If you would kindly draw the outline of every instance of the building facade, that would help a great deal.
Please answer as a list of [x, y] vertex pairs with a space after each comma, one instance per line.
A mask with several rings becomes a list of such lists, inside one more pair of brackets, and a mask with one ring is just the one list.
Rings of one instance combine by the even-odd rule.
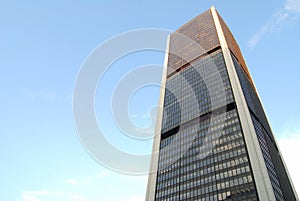
[[296, 193], [273, 135], [258, 94], [241, 52], [232, 34], [216, 10], [212, 8], [192, 20], [170, 35], [168, 39], [162, 82], [160, 105], [163, 109], [158, 112], [156, 132], [160, 133], [154, 137], [152, 158], [146, 197], [146, 201], [181, 200], [199, 200], [204, 201], [227, 200], [291, 201], [298, 200]]

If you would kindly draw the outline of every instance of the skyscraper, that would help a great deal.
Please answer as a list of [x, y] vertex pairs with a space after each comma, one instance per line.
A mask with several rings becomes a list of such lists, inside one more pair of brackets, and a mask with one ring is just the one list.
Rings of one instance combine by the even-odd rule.
[[298, 199], [264, 111], [259, 96], [240, 50], [232, 34], [213, 6], [212, 8], [192, 20], [170, 35], [168, 39], [162, 82], [160, 105], [162, 109], [158, 113], [156, 130], [158, 134], [154, 138], [151, 166], [152, 171], [149, 175], [146, 199], [147, 201], [178, 200], [199, 200], [203, 201], [226, 200], [294, 201]]

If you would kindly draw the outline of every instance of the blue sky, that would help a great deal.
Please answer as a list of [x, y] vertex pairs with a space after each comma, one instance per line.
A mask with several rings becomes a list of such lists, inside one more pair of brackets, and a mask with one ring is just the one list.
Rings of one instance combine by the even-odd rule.
[[[122, 200], [127, 201], [143, 200], [146, 188], [147, 176], [131, 176], [117, 173], [101, 165], [92, 158], [81, 144], [74, 125], [72, 107], [72, 94], [76, 78], [82, 64], [91, 51], [106, 40], [118, 34], [135, 29], [148, 28], [159, 28], [175, 30], [191, 19], [214, 5], [217, 9], [235, 36], [241, 48], [258, 90], [298, 192], [300, 192], [300, 160], [294, 160], [300, 150], [300, 95], [299, 66], [300, 0], [264, 1], [194, 1], [146, 1], [142, 0], [122, 1], [52, 1], [47, 3], [35, 1], [12, 1], [0, 2], [0, 84], [1, 88], [0, 137], [0, 156], [2, 160], [0, 170], [1, 186], [0, 201], [46, 201], [50, 200], [65, 201], [97, 201], [101, 200], [110, 201]], [[132, 55], [123, 58], [114, 64], [104, 79], [104, 91], [98, 90], [96, 96], [96, 115], [101, 124], [104, 117], [109, 117], [109, 107], [100, 115], [102, 94], [111, 93], [114, 87], [108, 85], [131, 69], [144, 64], [163, 64], [163, 53], [149, 51]], [[150, 122], [148, 113], [152, 106], [157, 104], [159, 88], [153, 86], [141, 89], [133, 96], [129, 106], [129, 111], [135, 124], [144, 127]], [[138, 154], [151, 152], [151, 141], [146, 142], [147, 146], [139, 141], [134, 142], [122, 141], [126, 137], [109, 122], [103, 126], [114, 135], [106, 136], [121, 149]]]

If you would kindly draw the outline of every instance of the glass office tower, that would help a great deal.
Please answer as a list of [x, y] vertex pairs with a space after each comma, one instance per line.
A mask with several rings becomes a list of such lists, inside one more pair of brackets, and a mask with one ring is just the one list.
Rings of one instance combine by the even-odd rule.
[[158, 113], [156, 132], [160, 133], [154, 137], [151, 171], [149, 175], [146, 199], [147, 201], [180, 200], [197, 200], [204, 201], [227, 200], [293, 201], [298, 199], [279, 150], [266, 117], [256, 89], [240, 50], [232, 34], [213, 6], [212, 8], [187, 23], [169, 36], [165, 59], [165, 67], [163, 73], [160, 105], [162, 109]]

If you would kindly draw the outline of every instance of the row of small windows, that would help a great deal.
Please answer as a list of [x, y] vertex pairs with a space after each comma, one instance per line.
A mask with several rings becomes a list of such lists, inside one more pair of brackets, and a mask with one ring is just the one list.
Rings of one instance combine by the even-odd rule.
[[164, 197], [158, 198], [155, 200], [160, 201], [171, 201], [188, 200], [190, 201], [191, 197], [193, 200], [200, 201], [221, 201], [225, 200], [236, 201], [256, 201], [258, 200], [256, 196], [255, 191], [253, 186], [244, 186], [246, 187], [242, 188], [236, 190], [235, 188], [229, 189], [226, 191], [214, 193], [211, 193], [205, 196], [198, 196], [200, 191], [202, 191], [200, 189], [196, 189], [190, 192], [188, 192], [181, 194], [175, 194], [168, 196], [170, 197]]
[[[225, 117], [224, 118], [225, 113], [224, 113], [212, 118], [212, 119], [205, 120], [188, 127], [188, 128], [181, 129], [180, 132], [184, 133], [182, 135], [183, 139], [184, 138], [191, 136], [192, 133], [196, 133], [197, 132], [199, 136], [202, 135], [202, 136], [206, 135], [207, 132], [209, 127], [213, 130], [215, 129], [218, 130], [222, 124], [222, 126], [228, 126], [238, 121], [235, 119], [230, 119], [234, 117], [235, 117], [236, 113], [233, 111], [234, 112], [229, 111], [231, 112], [227, 112]], [[174, 138], [174, 136], [170, 137], [172, 138], [168, 138], [161, 141], [161, 148], [170, 143]]]
[[195, 84], [191, 85], [183, 86], [179, 83], [178, 82], [176, 86], [172, 87], [170, 87], [167, 83], [167, 87], [164, 102], [164, 107], [170, 106], [171, 105], [175, 103], [173, 102], [189, 99], [190, 101], [194, 99], [198, 101], [200, 105], [206, 103], [205, 100], [207, 101], [211, 99], [214, 100], [214, 99], [223, 98], [224, 102], [232, 100], [233, 99], [225, 99], [224, 95], [228, 95], [232, 94], [230, 89], [229, 84], [223, 86], [224, 87], [223, 89], [219, 88], [222, 87], [222, 80], [221, 81], [215, 80], [210, 80], [209, 84], [202, 81], [202, 82], [195, 80]]
[[[185, 68], [181, 71], [170, 78], [166, 81], [172, 81], [166, 83], [170, 85], [180, 86], [178, 80], [182, 78], [185, 78], [188, 83], [195, 84], [192, 82], [190, 82], [189, 78], [197, 78], [196, 81], [199, 81], [198, 78], [201, 78], [201, 80], [211, 77], [216, 74], [220, 74], [222, 78], [227, 76], [225, 65], [223, 58], [219, 57], [215, 57], [210, 61], [205, 63], [204, 64], [202, 59], [194, 61], [193, 64]], [[214, 64], [217, 64], [217, 68], [215, 68]], [[222, 53], [219, 53], [219, 56], [222, 56]], [[179, 74], [182, 77], [178, 77]], [[177, 82], [172, 82], [174, 80]]]
[[[197, 60], [197, 62], [192, 62], [192, 65], [195, 66], [197, 65], [202, 66], [210, 66], [210, 68], [205, 69], [201, 68], [200, 71], [201, 69], [200, 73], [204, 75], [205, 71], [210, 74], [211, 73], [215, 71], [215, 69], [222, 69], [222, 65], [221, 67], [220, 64], [224, 63], [223, 55], [221, 51], [222, 50], [220, 50], [208, 55], [208, 56]], [[169, 66], [168, 70], [172, 70], [173, 67], [172, 64], [176, 64], [171, 60], [177, 56], [171, 54], [172, 58], [169, 59], [169, 63], [168, 66]], [[185, 63], [183, 63], [178, 62], [182, 65]], [[177, 67], [179, 66], [174, 65]], [[177, 58], [179, 58], [178, 56]], [[191, 65], [190, 63], [189, 65]]]
[[[209, 85], [209, 88], [207, 88], [207, 83], [202, 82], [200, 86], [199, 81], [196, 81], [196, 83], [185, 87], [181, 86], [169, 87], [167, 86], [164, 102], [164, 107], [166, 107], [172, 104], [177, 100], [178, 101], [182, 99], [189, 99], [193, 98], [197, 99], [201, 104], [201, 100], [208, 99], [211, 97], [214, 98], [220, 98], [220, 97], [225, 95], [225, 93], [228, 97], [231, 93], [231, 90], [228, 82], [228, 85], [224, 85], [224, 89], [220, 89], [220, 81], [211, 81]], [[226, 100], [229, 101], [233, 99], [231, 98]], [[176, 91], [180, 90], [180, 92]]]
[[[265, 139], [268, 135], [268, 133], [261, 124], [261, 123], [256, 120], [256, 117], [255, 119], [251, 113], [251, 115], [252, 121], [257, 135], [261, 150], [262, 150], [264, 160], [266, 165], [273, 189], [275, 194], [276, 200], [280, 201], [284, 201], [285, 200], [283, 195], [276, 171], [274, 166], [272, 160], [267, 143]], [[246, 101], [250, 111], [259, 116], [260, 121], [264, 122], [264, 126], [269, 129], [269, 126], [267, 122], [261, 106], [260, 102], [251, 85], [247, 77], [243, 71], [241, 67], [234, 56], [231, 58], [233, 58], [234, 64], [241, 83], [242, 88]]]
[[[167, 80], [167, 87], [170, 91], [166, 90], [164, 106], [162, 133], [168, 131], [177, 126], [181, 126], [178, 133], [162, 140], [160, 145], [159, 168], [157, 177], [156, 196], [156, 200], [226, 200], [256, 200], [256, 194], [250, 166], [241, 129], [236, 110], [234, 109], [230, 111], [208, 119], [199, 123], [192, 119], [208, 112], [226, 105], [234, 101], [222, 53], [218, 51], [217, 53], [212, 55], [212, 60], [201, 59], [194, 62], [192, 67], [187, 67], [174, 75]], [[217, 71], [206, 72], [207, 66], [214, 65], [214, 61], [216, 65]], [[224, 83], [226, 97], [224, 102], [224, 97], [218, 87]], [[182, 81], [179, 76], [191, 84], [183, 85]], [[195, 95], [197, 100], [192, 100], [191, 90]], [[220, 74], [221, 79], [216, 79], [216, 74]], [[209, 95], [208, 88], [212, 89], [213, 93]], [[215, 100], [217, 104], [212, 104], [210, 100]]]
[[[195, 196], [205, 197], [211, 193], [205, 186], [210, 186], [209, 183], [220, 182], [225, 181], [225, 185], [219, 185], [222, 191], [222, 187], [235, 187], [239, 189], [242, 189], [241, 185], [246, 185], [246, 188], [253, 184], [250, 168], [243, 141], [241, 141], [242, 137], [240, 131], [238, 135], [234, 135], [231, 137], [239, 139], [235, 142], [241, 142], [240, 146], [230, 145], [231, 138], [222, 142], [225, 143], [234, 150], [226, 152], [226, 151], [219, 155], [215, 153], [224, 144], [217, 145], [218, 147], [214, 149], [214, 155], [208, 157], [204, 160], [199, 160], [192, 161], [193, 157], [189, 156], [184, 157], [174, 164], [171, 165], [169, 169], [164, 169], [158, 174], [157, 191], [157, 200], [163, 200], [171, 198], [177, 194], [181, 195], [185, 193], [190, 196], [185, 199], [192, 199], [192, 192], [195, 188], [199, 191], [204, 193], [195, 194]], [[248, 174], [249, 179], [242, 180], [244, 174]], [[178, 191], [169, 190], [173, 188], [181, 189]], [[251, 197], [256, 198], [255, 193], [251, 193]], [[238, 152], [242, 155], [233, 155], [234, 152]], [[234, 113], [235, 118], [231, 125], [235, 124], [236, 115]], [[238, 181], [242, 182], [236, 186], [234, 185], [238, 183]], [[234, 129], [229, 129], [233, 133]], [[184, 196], [179, 200], [184, 200]], [[227, 147], [223, 149], [230, 150]], [[190, 183], [196, 183], [194, 185]], [[231, 179], [233, 180], [224, 181]], [[187, 187], [181, 185], [186, 185]]]
[[199, 108], [196, 104], [192, 105], [193, 101], [185, 101], [182, 103], [176, 103], [164, 109], [163, 122], [163, 130], [161, 131], [165, 132], [179, 125], [187, 122], [195, 118], [200, 116], [202, 114], [207, 113], [212, 110], [222, 106], [224, 106], [222, 102], [223, 102], [222, 98], [221, 98], [213, 100], [215, 101], [215, 103], [214, 108], [211, 108], [210, 104], [202, 105], [199, 110]]
[[[218, 56], [213, 57], [212, 60], [208, 60], [210, 65], [215, 65], [216, 62], [219, 68], [218, 71], [207, 73], [206, 71], [210, 69], [207, 63], [200, 60], [194, 62], [193, 67], [187, 67], [179, 73], [168, 79], [164, 103], [164, 113], [163, 132], [167, 131], [175, 127], [196, 117], [233, 101], [233, 98], [223, 58], [221, 53], [218, 53]], [[213, 72], [215, 74], [220, 74], [220, 79], [216, 79], [216, 75], [209, 74]], [[220, 87], [224, 85], [224, 93], [221, 94]], [[184, 81], [192, 84], [183, 84]], [[203, 78], [205, 78], [205, 83]]]
[[[193, 154], [199, 153], [199, 148], [200, 146], [203, 153], [206, 151], [203, 147], [203, 142], [208, 135], [209, 137], [210, 141], [206, 141], [207, 144], [211, 141], [215, 143], [218, 148], [217, 153], [226, 150], [226, 147], [222, 148], [222, 146], [218, 147], [218, 145], [230, 142], [232, 143], [224, 146], [232, 147], [236, 147], [241, 144], [243, 144], [242, 138], [242, 134], [240, 132], [240, 127], [237, 123], [238, 119], [236, 118], [234, 119], [228, 119], [224, 123], [217, 121], [212, 120], [212, 124], [216, 122], [219, 123], [211, 126], [210, 132], [207, 131], [209, 126], [207, 121], [203, 124], [199, 125], [200, 128], [204, 128], [196, 133], [196, 128], [195, 126], [191, 128], [180, 131], [180, 133], [163, 140], [161, 143], [161, 147], [160, 158], [164, 159], [174, 156], [172, 155], [177, 155], [181, 152], [180, 147], [188, 146]], [[221, 136], [216, 133], [216, 132], [220, 132]], [[224, 125], [222, 132], [221, 130]]]
[[[252, 176], [250, 175], [246, 175], [239, 178], [230, 178], [230, 180], [223, 181], [211, 183], [210, 184], [202, 185], [200, 184], [201, 180], [190, 181], [187, 183], [182, 183], [179, 185], [173, 188], [169, 188], [165, 190], [158, 193], [156, 197], [156, 198], [165, 197], [169, 197], [173, 195], [171, 194], [177, 194], [181, 192], [180, 194], [190, 194], [190, 199], [194, 196], [199, 196], [212, 193], [213, 192], [225, 192], [234, 187], [238, 187], [252, 183]], [[196, 192], [192, 195], [193, 193], [190, 192]], [[193, 189], [191, 190], [186, 190], [188, 189]]]
[[[199, 158], [203, 158], [201, 154], [209, 155], [205, 152], [211, 152], [211, 150], [207, 149], [203, 145], [203, 140], [205, 136], [203, 132], [198, 132], [198, 136], [193, 136], [193, 132], [197, 129], [193, 126], [192, 129], [187, 129], [180, 132], [185, 132], [180, 138], [178, 135], [174, 135], [169, 138], [165, 139], [161, 142], [160, 161], [161, 163], [168, 162], [167, 160], [176, 157], [180, 154], [184, 151], [182, 147], [189, 146], [189, 150], [185, 150], [186, 154], [193, 155], [198, 154], [197, 158], [193, 159], [193, 157], [187, 157], [191, 160], [198, 160]], [[244, 144], [242, 139], [242, 135], [240, 132], [240, 128], [238, 124], [236, 124], [237, 118], [235, 119], [230, 119], [225, 122], [226, 127], [224, 129], [221, 136], [215, 135], [217, 137], [215, 140], [214, 135], [209, 139], [215, 141], [215, 148], [214, 153], [216, 154], [229, 149], [230, 148], [236, 148], [239, 146]], [[207, 120], [204, 124], [203, 128], [207, 128], [208, 126]], [[234, 155], [239, 154], [240, 150], [236, 150], [236, 152], [231, 153]], [[208, 135], [212, 135], [211, 131]], [[192, 144], [190, 140], [194, 140]], [[231, 111], [228, 115], [230, 116]], [[217, 127], [219, 125], [214, 125]], [[219, 123], [221, 122], [215, 121]], [[166, 147], [164, 146], [169, 145]], [[206, 142], [209, 143], [209, 141]]]
[[[175, 187], [179, 185], [179, 184], [184, 184], [188, 186], [187, 188], [192, 188], [196, 186], [203, 185], [207, 185], [208, 183], [212, 183], [224, 181], [230, 179], [241, 179], [243, 176], [248, 175], [249, 177], [248, 181], [252, 183], [252, 177], [250, 171], [250, 169], [248, 165], [244, 166], [242, 166], [229, 169], [225, 169], [227, 170], [222, 172], [218, 172], [215, 174], [201, 175], [201, 171], [187, 174], [180, 177], [173, 178], [168, 180], [163, 183], [159, 183], [157, 187], [158, 192], [159, 191], [163, 191], [162, 190], [170, 187], [171, 186]], [[180, 189], [187, 189], [184, 187]], [[194, 183], [196, 185], [193, 185], [193, 181]], [[174, 184], [178, 184], [178, 185], [174, 185]]]
[[242, 135], [240, 132], [240, 128], [238, 124], [233, 124], [237, 121], [233, 119], [226, 122], [225, 124], [232, 127], [224, 128], [221, 136], [215, 135], [211, 132], [206, 135], [214, 135], [210, 139], [203, 144], [204, 138], [207, 136], [202, 136], [203, 132], [199, 132], [197, 137], [189, 138], [194, 135], [190, 132], [196, 129], [188, 130], [183, 131], [189, 131], [187, 135], [183, 134], [180, 139], [178, 135], [174, 135], [162, 141], [163, 146], [161, 146], [160, 157], [159, 156], [161, 166], [164, 167], [172, 162], [175, 162], [176, 158], [178, 159], [183, 156], [189, 156], [182, 162], [188, 161], [192, 161], [199, 160], [199, 158], [204, 158], [203, 155], [208, 156], [211, 151], [210, 146], [205, 146], [211, 142], [215, 143], [214, 152], [215, 154], [220, 153], [224, 151], [232, 149], [231, 152], [224, 152], [219, 156], [216, 155], [216, 160], [221, 160], [226, 157], [230, 157], [238, 155], [245, 152], [243, 150], [239, 150], [239, 146], [243, 145]]
[[247, 76], [239, 64], [236, 60], [234, 56], [233, 58], [234, 62], [237, 72], [239, 79], [241, 83], [242, 88], [246, 101], [250, 111], [251, 112], [255, 114], [259, 121], [263, 126], [266, 131], [266, 133], [272, 141], [273, 139], [272, 132], [269, 125], [265, 115], [260, 101], [258, 96], [250, 82]]
[[250, 167], [248, 165], [248, 159], [246, 155], [247, 154], [241, 154], [240, 156], [232, 158], [224, 159], [224, 163], [223, 161], [217, 161], [212, 159], [202, 160], [201, 162], [185, 164], [178, 161], [173, 167], [171, 165], [170, 167], [163, 170], [160, 170], [158, 176], [158, 181], [160, 182], [165, 180], [174, 179], [178, 177], [180, 175], [184, 175], [181, 177], [185, 180], [187, 179], [185, 173], [191, 172], [193, 173], [188, 175], [191, 176], [201, 176], [209, 174], [214, 172], [218, 173], [218, 172], [222, 173], [222, 171], [229, 169], [233, 171], [233, 174], [241, 172], [248, 172], [250, 171]]
[[265, 138], [266, 134], [263, 128], [257, 120], [252, 116], [251, 115], [254, 126], [254, 127], [256, 131], [258, 139], [263, 155], [268, 172], [271, 182], [273, 189], [275, 193], [276, 199], [280, 201], [284, 201], [285, 200], [283, 195], [276, 171], [274, 166], [272, 160]]

